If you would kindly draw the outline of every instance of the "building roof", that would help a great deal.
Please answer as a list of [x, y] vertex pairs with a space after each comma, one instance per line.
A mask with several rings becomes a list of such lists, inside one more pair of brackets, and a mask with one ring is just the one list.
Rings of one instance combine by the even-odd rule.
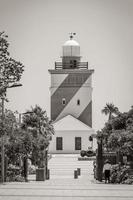
[[93, 129], [82, 122], [71, 115], [68, 115], [59, 120], [53, 123], [54, 127], [54, 128], [56, 131], [59, 130], [78, 130], [76, 131], [80, 130], [85, 131], [89, 131], [93, 130]]
[[66, 41], [63, 46], [79, 46], [78, 42], [72, 39], [71, 39], [67, 41]]

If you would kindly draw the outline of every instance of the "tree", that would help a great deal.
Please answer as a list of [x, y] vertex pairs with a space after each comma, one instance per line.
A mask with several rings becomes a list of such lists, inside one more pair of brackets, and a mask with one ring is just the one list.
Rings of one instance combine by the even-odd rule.
[[27, 131], [32, 134], [33, 138], [32, 143], [33, 147], [31, 155], [31, 159], [33, 163], [38, 165], [41, 166], [45, 163], [43, 163], [44, 157], [44, 152], [47, 148], [51, 139], [51, 138], [54, 133], [54, 129], [52, 123], [47, 116], [46, 111], [45, 111], [40, 107], [37, 105], [33, 108], [32, 106], [31, 110], [28, 110], [23, 116], [22, 129]]
[[[1, 115], [0, 118], [0, 136], [2, 136], [4, 132], [4, 140], [5, 154], [8, 156], [9, 160], [10, 163], [17, 159], [16, 140], [17, 142], [16, 132], [18, 132], [18, 123], [16, 119], [15, 115], [11, 110], [7, 110], [6, 108], [4, 115], [4, 122]], [[12, 153], [13, 148], [14, 150]], [[14, 140], [12, 139], [13, 137], [14, 139]]]
[[18, 61], [17, 61], [11, 57], [10, 58], [10, 54], [8, 50], [9, 46], [9, 44], [7, 40], [8, 36], [3, 32], [0, 32], [0, 96], [3, 95], [3, 92], [4, 94], [7, 86], [8, 88], [9, 84], [18, 82], [19, 81], [20, 81], [22, 74], [24, 70], [24, 67], [22, 63]]
[[133, 107], [131, 107], [131, 108], [128, 112], [120, 113], [115, 117], [112, 118], [112, 119], [105, 123], [105, 125], [103, 129], [102, 128], [103, 140], [103, 145], [108, 147], [109, 149], [113, 150], [117, 150], [124, 153], [126, 152], [129, 154], [131, 154], [133, 145], [132, 146], [133, 128]]
[[13, 132], [10, 136], [6, 145], [6, 153], [8, 157], [9, 161], [9, 163], [16, 165], [19, 165], [20, 159], [24, 158], [25, 157], [30, 157], [33, 147], [33, 143], [32, 142], [33, 138], [31, 134], [25, 130], [20, 129], [22, 128], [16, 127]]
[[[17, 123], [16, 118], [14, 114], [11, 110], [5, 109], [4, 116], [4, 123], [1, 115], [0, 116], [0, 123], [3, 124], [4, 131], [6, 136], [10, 136], [11, 135], [13, 131], [15, 126], [17, 126]], [[0, 126], [0, 131], [2, 134], [2, 126]]]
[[102, 110], [101, 112], [105, 114], [105, 115], [109, 115], [108, 121], [112, 119], [114, 113], [115, 114], [117, 115], [119, 112], [118, 108], [113, 105], [115, 104], [111, 103], [106, 103], [106, 105]]
[[119, 151], [122, 155], [132, 155], [133, 153], [133, 132], [131, 133], [130, 131], [120, 130], [122, 131], [118, 130], [120, 131], [115, 131], [109, 136], [108, 141], [108, 145], [111, 149], [115, 151]]

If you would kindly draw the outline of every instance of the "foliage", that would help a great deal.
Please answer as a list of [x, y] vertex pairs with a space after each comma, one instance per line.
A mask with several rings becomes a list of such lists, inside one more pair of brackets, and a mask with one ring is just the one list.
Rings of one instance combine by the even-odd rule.
[[122, 166], [121, 166], [117, 164], [118, 165], [114, 165], [112, 166], [111, 177], [111, 183], [118, 183], [129, 184], [133, 184], [133, 175], [130, 174], [130, 172], [129, 167], [125, 166], [126, 165]]
[[18, 165], [20, 161], [20, 158], [22, 158], [26, 156], [29, 157], [33, 149], [32, 139], [32, 135], [26, 131], [19, 128], [18, 128], [16, 129], [15, 129], [13, 133], [10, 137], [6, 146], [6, 153], [8, 157], [9, 161], [9, 163], [15, 164]]
[[127, 178], [124, 182], [124, 184], [133, 184], [133, 176], [131, 176]]
[[[53, 124], [52, 126], [52, 121], [50, 121], [46, 114], [46, 111], [43, 111], [39, 106], [35, 106], [35, 108], [32, 108], [29, 113], [29, 110], [23, 117], [23, 121], [21, 125], [17, 122], [15, 115], [12, 111], [8, 110], [5, 110], [4, 124], [0, 124], [4, 126], [2, 128], [0, 125], [0, 129], [1, 133], [3, 133], [3, 129], [6, 136], [5, 145], [5, 152], [8, 158], [8, 160], [10, 164], [19, 165], [20, 161], [20, 159], [23, 159], [26, 155], [26, 157], [31, 159], [33, 164], [38, 165], [42, 159], [44, 155], [44, 151], [48, 146], [52, 136], [54, 133]], [[0, 119], [0, 123], [3, 123], [2, 119], [1, 121]]]
[[96, 155], [96, 154], [93, 150], [89, 150], [85, 151], [86, 150], [81, 150], [80, 152], [80, 156], [83, 157], [88, 156], [86, 157], [91, 157]]
[[4, 123], [1, 117], [0, 115], [0, 125], [1, 123], [0, 129], [0, 133], [5, 135], [5, 152], [8, 157], [9, 164], [10, 163], [18, 165], [20, 161], [20, 157], [22, 157], [31, 153], [32, 149], [32, 135], [27, 132], [26, 130], [22, 130], [19, 125], [15, 116], [15, 112], [14, 114], [11, 110], [7, 110], [6, 108], [4, 115]]
[[125, 183], [126, 179], [127, 180], [129, 176], [129, 171], [128, 167], [124, 166], [123, 166], [116, 165], [112, 166], [111, 176], [110, 179], [111, 183]]
[[30, 165], [28, 169], [30, 175], [31, 174], [36, 174], [36, 167], [34, 165]]
[[108, 139], [108, 147], [112, 149], [113, 150], [118, 150], [124, 155], [129, 155], [133, 153], [133, 133], [132, 133], [129, 131], [122, 130], [120, 131], [116, 131], [111, 134]]
[[[20, 81], [24, 68], [23, 64], [21, 62], [17, 61], [10, 56], [9, 49], [9, 43], [7, 39], [8, 37], [4, 32], [0, 32], [0, 98], [6, 100], [6, 89], [9, 87], [15, 86], [15, 84], [19, 81]], [[0, 138], [3, 133], [5, 135], [4, 139], [5, 139], [4, 143], [5, 147], [5, 150], [8, 155], [9, 151], [11, 156], [10, 148], [8, 147], [11, 147], [10, 141], [10, 137], [14, 134], [14, 132], [17, 128], [18, 124], [17, 124], [15, 116], [13, 112], [9, 110], [5, 110], [3, 114], [2, 112], [2, 100], [0, 103]], [[14, 144], [15, 143], [12, 143], [12, 147]]]
[[44, 151], [48, 146], [52, 136], [54, 133], [54, 131], [52, 123], [47, 116], [46, 111], [45, 111], [40, 107], [36, 105], [33, 109], [33, 107], [24, 114], [23, 119], [22, 128], [23, 130], [27, 130], [32, 136], [32, 146], [31, 159], [33, 164], [39, 164], [42, 159], [43, 161]]
[[118, 108], [113, 105], [115, 104], [111, 103], [106, 103], [106, 106], [102, 109], [102, 113], [106, 114], [104, 115], [109, 115], [108, 121], [109, 120], [111, 120], [113, 116], [113, 114], [117, 115], [119, 112]]
[[0, 95], [4, 94], [7, 86], [8, 87], [10, 83], [14, 83], [19, 81], [21, 78], [22, 74], [24, 70], [24, 67], [22, 63], [18, 61], [17, 61], [11, 57], [9, 51], [8, 52], [9, 44], [7, 40], [7, 36], [8, 37], [4, 32], [0, 32], [0, 86]]
[[10, 164], [7, 171], [7, 177], [6, 181], [9, 182], [14, 182], [12, 181], [19, 182], [24, 182], [25, 181], [23, 177], [21, 175], [21, 169], [18, 167], [14, 165]]
[[126, 122], [128, 115], [127, 117], [127, 113], [122, 113], [120, 114], [116, 117], [114, 119], [113, 118], [111, 123], [112, 125], [112, 129], [117, 130], [121, 130], [125, 129], [126, 131]]
[[123, 154], [128, 155], [132, 155], [133, 151], [133, 107], [131, 107], [131, 108], [128, 112], [120, 113], [120, 111], [116, 117], [112, 117], [112, 119], [107, 122], [106, 122], [104, 127], [101, 131], [102, 139], [104, 147], [107, 147], [108, 149], [121, 152]]
[[[17, 125], [17, 123], [15, 115], [11, 110], [7, 110], [7, 108], [4, 113], [4, 119], [3, 121], [1, 113], [0, 115], [0, 137], [4, 132], [6, 136], [7, 136], [11, 135], [14, 129]], [[1, 112], [1, 105], [0, 107], [0, 114]]]

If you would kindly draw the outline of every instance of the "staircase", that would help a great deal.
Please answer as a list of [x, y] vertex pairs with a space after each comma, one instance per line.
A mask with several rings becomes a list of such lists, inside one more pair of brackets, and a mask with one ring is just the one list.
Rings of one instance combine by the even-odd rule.
[[50, 170], [50, 179], [59, 178], [57, 179], [64, 178], [69, 178], [74, 179], [74, 170], [78, 170], [76, 169], [79, 168], [81, 169], [81, 176], [77, 177], [80, 178], [87, 178], [88, 180], [89, 176], [92, 180], [93, 178], [93, 161], [78, 161], [78, 156], [80, 155], [70, 154], [55, 154], [57, 155], [52, 155], [52, 158], [49, 160], [48, 167]]

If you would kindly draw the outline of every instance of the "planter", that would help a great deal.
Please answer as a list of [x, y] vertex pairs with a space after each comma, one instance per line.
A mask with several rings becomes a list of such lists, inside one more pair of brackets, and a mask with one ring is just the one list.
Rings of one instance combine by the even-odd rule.
[[36, 170], [36, 181], [45, 181], [46, 179], [46, 177], [45, 168], [39, 168], [37, 169]]

